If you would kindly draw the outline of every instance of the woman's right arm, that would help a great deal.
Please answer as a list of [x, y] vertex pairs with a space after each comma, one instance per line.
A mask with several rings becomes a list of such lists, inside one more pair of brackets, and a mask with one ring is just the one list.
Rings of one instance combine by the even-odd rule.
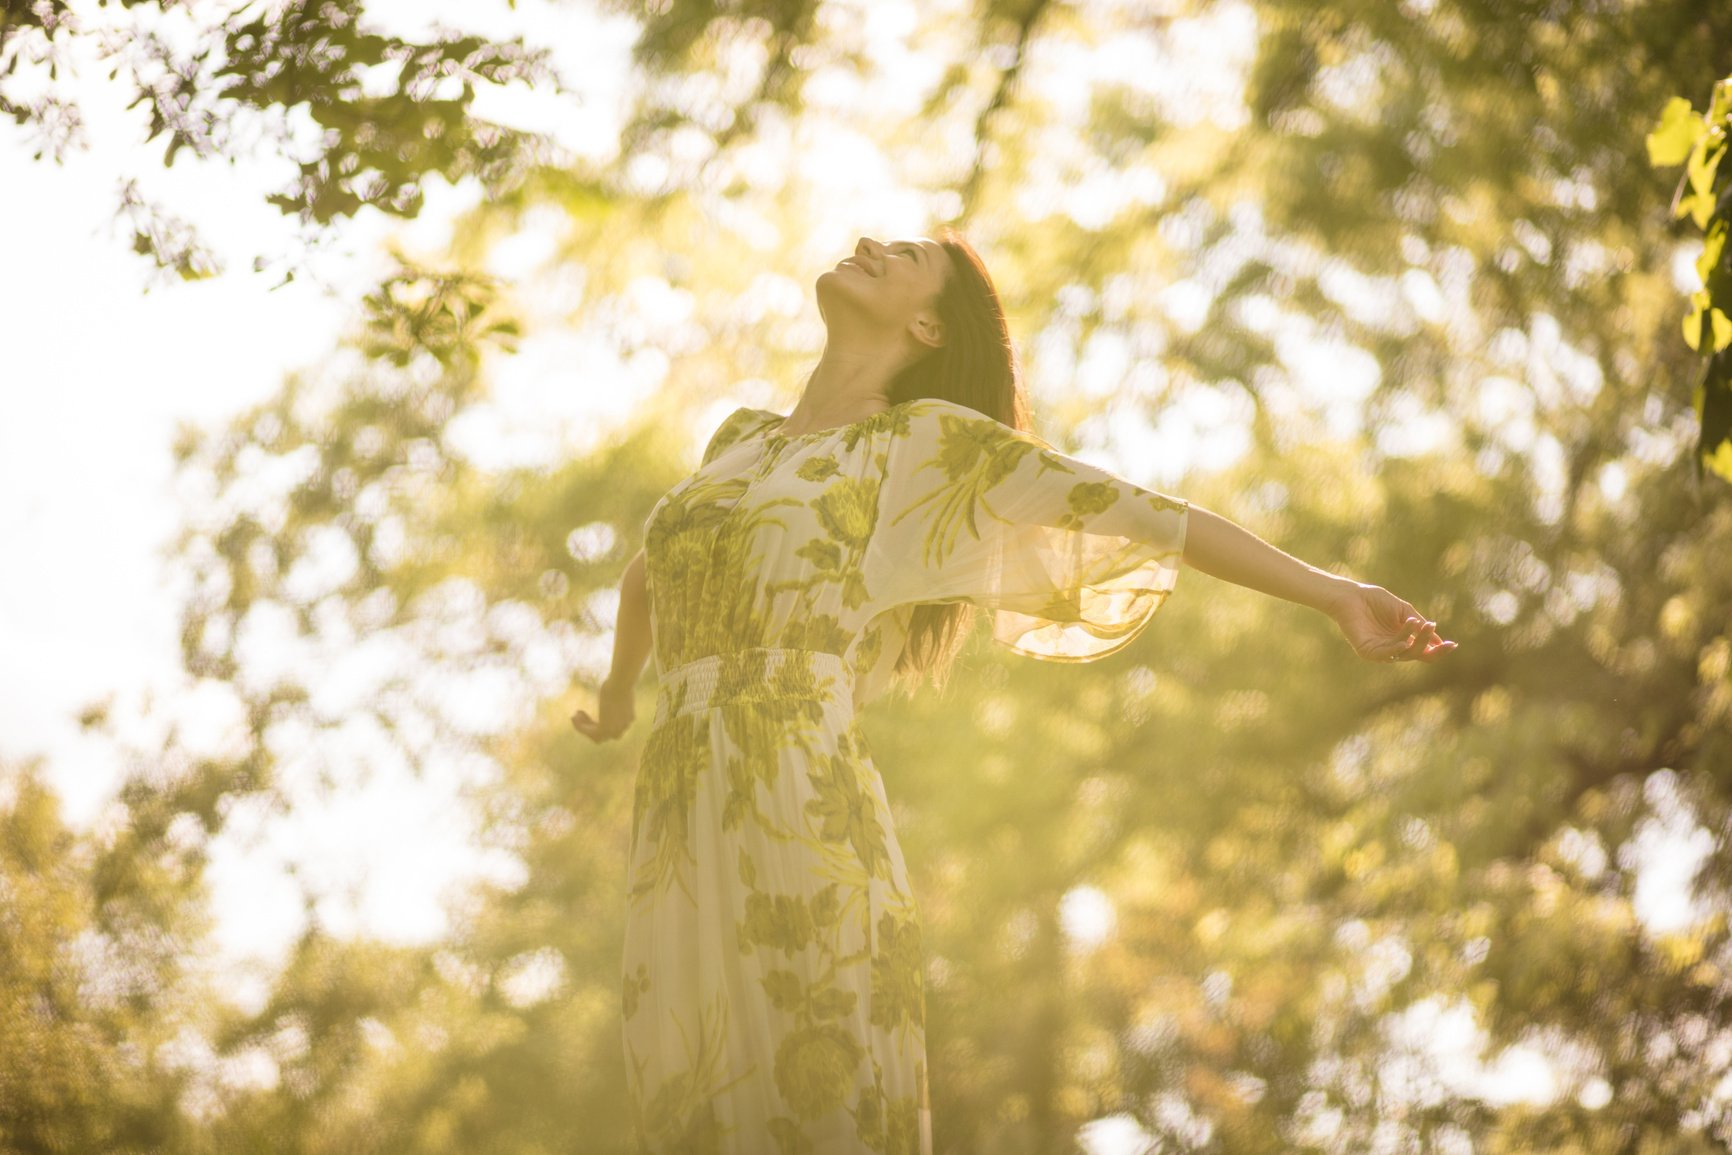
[[596, 742], [614, 739], [628, 729], [635, 715], [634, 698], [635, 687], [651, 651], [652, 636], [644, 554], [641, 548], [627, 564], [620, 583], [620, 594], [612, 668], [598, 691], [597, 718], [581, 709], [572, 715], [573, 727]]
[[[634, 715], [634, 688], [652, 650], [652, 633], [645, 556], [641, 548], [627, 564], [620, 586], [620, 596], [612, 670], [598, 691], [597, 719], [578, 709], [571, 719], [578, 731], [599, 742], [620, 736], [630, 725]], [[748, 432], [761, 427], [767, 418], [780, 419], [780, 414], [741, 406], [730, 413], [712, 435], [701, 459], [706, 466]]]

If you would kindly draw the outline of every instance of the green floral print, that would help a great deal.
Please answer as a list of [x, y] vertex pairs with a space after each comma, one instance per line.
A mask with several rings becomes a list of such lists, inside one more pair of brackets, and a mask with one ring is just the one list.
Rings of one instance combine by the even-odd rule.
[[658, 501], [643, 526], [654, 652], [661, 685], [634, 786], [622, 976], [622, 1041], [642, 1152], [872, 1152], [878, 1155], [931, 1155], [921, 919], [881, 781], [857, 715], [888, 686], [917, 604], [967, 601], [989, 612], [996, 643], [1046, 661], [1088, 661], [1119, 650], [1143, 630], [1175, 585], [1189, 508], [1183, 500], [1148, 490], [956, 403], [931, 398], [909, 401], [845, 426], [785, 437], [778, 413], [739, 407], [719, 425], [697, 469]]

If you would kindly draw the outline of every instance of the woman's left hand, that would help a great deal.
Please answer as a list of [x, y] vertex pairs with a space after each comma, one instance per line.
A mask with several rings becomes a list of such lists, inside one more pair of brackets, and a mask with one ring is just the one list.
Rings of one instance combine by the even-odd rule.
[[1442, 639], [1436, 629], [1436, 623], [1427, 619], [1410, 604], [1382, 587], [1366, 584], [1357, 584], [1349, 588], [1328, 607], [1328, 612], [1357, 655], [1369, 661], [1435, 661], [1457, 648], [1457, 643]]

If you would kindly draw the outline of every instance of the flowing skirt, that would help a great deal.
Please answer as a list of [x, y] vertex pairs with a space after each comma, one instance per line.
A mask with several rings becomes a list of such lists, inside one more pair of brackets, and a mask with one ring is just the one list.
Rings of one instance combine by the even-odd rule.
[[623, 969], [623, 1040], [640, 1151], [796, 1155], [931, 1155], [921, 927], [883, 787], [852, 712], [852, 674], [840, 657], [823, 651], [761, 647], [699, 659], [666, 671], [636, 780]]

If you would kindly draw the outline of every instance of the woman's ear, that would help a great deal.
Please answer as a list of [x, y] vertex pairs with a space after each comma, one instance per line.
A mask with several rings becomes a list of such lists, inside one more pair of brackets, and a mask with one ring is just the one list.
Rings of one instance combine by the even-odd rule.
[[942, 347], [945, 341], [943, 324], [932, 310], [922, 310], [910, 321], [909, 330], [917, 341], [932, 348]]

